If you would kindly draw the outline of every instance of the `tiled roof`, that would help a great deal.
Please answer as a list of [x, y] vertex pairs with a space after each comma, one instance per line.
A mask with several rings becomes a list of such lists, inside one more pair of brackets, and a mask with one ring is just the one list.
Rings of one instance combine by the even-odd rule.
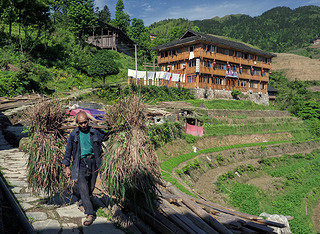
[[248, 52], [255, 54], [263, 55], [272, 57], [276, 57], [276, 55], [268, 52], [253, 48], [242, 43], [224, 39], [219, 37], [214, 36], [190, 30], [188, 30], [180, 39], [161, 45], [158, 46], [153, 48], [153, 50], [159, 50], [159, 51], [175, 46], [182, 45], [186, 43], [194, 42], [199, 41], [206, 41], [211, 42], [215, 44], [222, 45], [236, 49], [241, 51]]
[[279, 92], [279, 90], [274, 88], [275, 87], [270, 86], [269, 84], [267, 87], [267, 91], [270, 92]]

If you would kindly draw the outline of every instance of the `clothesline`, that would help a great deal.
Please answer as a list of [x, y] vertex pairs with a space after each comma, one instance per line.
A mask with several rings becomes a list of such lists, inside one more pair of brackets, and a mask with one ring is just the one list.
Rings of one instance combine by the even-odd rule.
[[130, 69], [128, 69], [128, 77], [139, 79], [150, 80], [161, 80], [159, 79], [170, 81], [181, 82], [185, 83], [185, 74], [170, 73], [170, 72], [159, 71], [155, 72], [151, 71], [138, 71]]

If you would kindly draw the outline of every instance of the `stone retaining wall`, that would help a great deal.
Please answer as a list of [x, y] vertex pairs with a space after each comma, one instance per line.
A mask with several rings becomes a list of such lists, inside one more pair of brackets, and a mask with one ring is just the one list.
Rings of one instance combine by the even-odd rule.
[[[209, 99], [207, 100], [216, 99], [226, 99], [233, 100], [233, 98], [231, 94], [232, 91], [228, 90], [214, 90], [210, 88], [209, 89], [197, 88], [198, 89], [193, 89], [193, 92], [196, 99]], [[258, 104], [270, 105], [269, 104], [269, 98], [268, 94], [262, 94], [246, 92], [242, 92], [243, 95], [247, 96], [246, 100], [250, 100]]]

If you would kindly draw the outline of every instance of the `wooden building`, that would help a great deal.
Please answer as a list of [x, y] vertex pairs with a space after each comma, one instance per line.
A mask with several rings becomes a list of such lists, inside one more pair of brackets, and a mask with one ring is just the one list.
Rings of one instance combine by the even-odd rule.
[[320, 44], [320, 36], [318, 37], [313, 39], [313, 44]]
[[269, 85], [268, 86], [268, 90], [267, 88], [269, 98], [269, 102], [272, 102], [270, 103], [275, 104], [276, 97], [279, 91], [279, 90], [276, 89]]
[[[271, 59], [277, 55], [257, 49], [241, 43], [224, 39], [220, 37], [205, 34], [189, 30], [180, 39], [152, 48], [158, 52], [158, 63], [160, 71], [164, 71], [172, 73], [185, 74], [185, 83], [179, 85], [186, 88], [193, 88], [219, 90], [226, 90], [231, 91], [236, 89], [242, 92], [262, 94], [267, 94], [267, 87], [269, 79], [269, 73], [271, 66]], [[171, 85], [175, 87], [176, 83]]]
[[120, 29], [113, 26], [109, 24], [100, 22], [99, 27], [95, 29], [92, 36], [89, 36], [86, 42], [94, 45], [103, 49], [107, 49], [114, 50], [120, 52], [122, 52], [132, 57], [134, 57], [134, 50], [135, 52], [134, 45], [135, 43], [123, 32]]

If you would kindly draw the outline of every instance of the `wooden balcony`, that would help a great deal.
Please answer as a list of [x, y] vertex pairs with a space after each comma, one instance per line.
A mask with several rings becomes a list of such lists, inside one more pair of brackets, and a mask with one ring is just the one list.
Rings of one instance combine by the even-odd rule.
[[[271, 69], [271, 64], [268, 64], [263, 62], [250, 60], [232, 56], [217, 53], [213, 53], [200, 51], [194, 51], [194, 58], [206, 58], [212, 60], [218, 60], [240, 65], [245, 66], [249, 66], [260, 67], [266, 69]], [[189, 60], [190, 53], [188, 52], [184, 52], [179, 54], [166, 57], [162, 57], [158, 56], [158, 64], [169, 63], [173, 63], [178, 61], [182, 61]]]
[[268, 64], [263, 62], [250, 60], [251, 59], [245, 59], [237, 57], [222, 54], [216, 53], [204, 52], [200, 51], [199, 56], [204, 58], [216, 60], [227, 61], [227, 62], [235, 64], [239, 64], [249, 66], [261, 67], [265, 69], [271, 69], [271, 64]]
[[[200, 69], [200, 73], [202, 73], [219, 76], [226, 76], [226, 70], [220, 69], [215, 69], [203, 66], [201, 66]], [[242, 79], [252, 80], [263, 81], [268, 82], [269, 81], [269, 77], [268, 75], [264, 76], [258, 75], [253, 75], [249, 74], [242, 72], [244, 73], [239, 74], [239, 78]]]
[[241, 73], [239, 76], [239, 78], [244, 79], [250, 80], [263, 81], [267, 82], [269, 81], [269, 77], [268, 75], [264, 76], [258, 75], [253, 75], [245, 73]]

